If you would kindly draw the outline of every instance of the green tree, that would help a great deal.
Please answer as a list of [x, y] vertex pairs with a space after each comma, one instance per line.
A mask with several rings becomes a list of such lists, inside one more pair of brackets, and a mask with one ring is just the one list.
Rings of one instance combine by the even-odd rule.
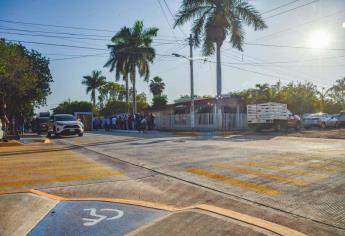
[[87, 94], [91, 92], [91, 100], [93, 104], [94, 108], [96, 104], [96, 91], [102, 86], [106, 83], [106, 78], [100, 74], [103, 72], [99, 71], [92, 71], [92, 74], [90, 75], [83, 76], [82, 84], [86, 86], [86, 92]]
[[33, 115], [33, 109], [46, 104], [46, 98], [51, 92], [50, 85], [53, 81], [49, 67], [49, 60], [41, 55], [40, 53], [34, 50], [29, 51], [21, 44], [7, 42], [3, 39], [0, 39], [0, 99], [7, 104], [7, 111], [9, 118], [16, 116], [21, 116], [28, 117]]
[[262, 30], [267, 27], [259, 12], [245, 0], [183, 0], [179, 11], [176, 16], [175, 27], [184, 24], [192, 19], [193, 21], [192, 33], [194, 34], [194, 40], [195, 46], [199, 46], [202, 39], [203, 43], [202, 48], [205, 56], [213, 55], [216, 51], [217, 59], [217, 96], [221, 96], [222, 90], [221, 65], [221, 54], [220, 50], [223, 43], [229, 34], [230, 38], [230, 42], [233, 47], [241, 51], [243, 50], [244, 36], [245, 36], [244, 25], [252, 26], [256, 30]]
[[149, 85], [151, 93], [153, 94], [153, 96], [161, 95], [163, 91], [165, 88], [165, 84], [162, 79], [161, 77], [157, 76], [155, 77], [150, 81], [150, 85]]
[[323, 87], [321, 91], [317, 90], [316, 92], [319, 98], [319, 111], [321, 112], [325, 112], [325, 107], [327, 100], [327, 98], [332, 89], [333, 88], [326, 89]]
[[166, 106], [168, 101], [167, 96], [168, 95], [155, 95], [154, 97], [153, 95], [152, 103], [152, 107], [156, 108], [160, 108]]
[[[136, 94], [137, 107], [139, 111], [140, 111], [144, 109], [148, 108], [149, 105], [147, 101], [147, 97], [145, 93], [139, 93], [141, 94]], [[132, 104], [134, 104], [133, 102]]]
[[122, 101], [110, 100], [112, 101], [109, 101], [104, 105], [105, 106], [100, 108], [100, 115], [105, 116], [111, 116], [115, 114], [124, 113], [128, 112], [127, 111], [127, 103]]
[[98, 99], [101, 107], [103, 106], [110, 101], [123, 101], [126, 95], [126, 90], [124, 86], [114, 82], [105, 82], [105, 84], [101, 86], [98, 90], [99, 90], [99, 94]]
[[332, 87], [331, 91], [330, 96], [334, 101], [340, 105], [342, 109], [345, 109], [345, 76], [343, 79], [337, 80], [335, 85]]
[[92, 112], [93, 110], [93, 104], [89, 102], [85, 101], [76, 101], [68, 102], [70, 101], [65, 101], [63, 102], [62, 102], [56, 107], [52, 109], [53, 113], [56, 114], [72, 114], [72, 115], [76, 112]]
[[113, 44], [107, 46], [111, 50], [110, 55], [110, 59], [114, 59], [113, 61], [119, 61], [119, 71], [121, 71], [121, 68], [126, 68], [130, 75], [130, 79], [132, 83], [133, 91], [133, 113], [136, 113], [137, 109], [136, 92], [136, 72], [138, 72], [140, 76], [144, 77], [144, 81], [148, 81], [150, 72], [149, 68], [149, 64], [152, 63], [155, 57], [155, 51], [151, 45], [153, 38], [157, 35], [158, 29], [156, 28], [149, 28], [145, 29], [142, 21], [136, 21], [132, 28], [124, 27], [116, 34], [113, 36], [112, 40]]

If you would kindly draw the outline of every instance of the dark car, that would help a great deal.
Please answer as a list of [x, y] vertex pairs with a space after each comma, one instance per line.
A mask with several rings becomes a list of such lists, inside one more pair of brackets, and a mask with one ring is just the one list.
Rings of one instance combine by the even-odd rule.
[[49, 117], [39, 117], [37, 118], [36, 118], [34, 126], [35, 130], [38, 134], [44, 133], [48, 131], [48, 127]]

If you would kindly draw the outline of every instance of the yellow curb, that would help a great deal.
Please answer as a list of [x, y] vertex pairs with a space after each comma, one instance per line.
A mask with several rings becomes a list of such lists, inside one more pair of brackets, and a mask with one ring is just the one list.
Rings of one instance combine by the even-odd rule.
[[55, 195], [54, 195], [47, 193], [37, 190], [33, 189], [31, 189], [27, 190], [31, 193], [44, 197], [55, 200], [60, 201], [65, 201], [65, 198]]
[[175, 208], [175, 207], [162, 204], [149, 202], [138, 200], [123, 199], [111, 198], [66, 198], [54, 195], [37, 190], [31, 188], [28, 192], [55, 200], [62, 201], [101, 201], [133, 205], [162, 210], [165, 210], [171, 212], [177, 212], [195, 209], [203, 210], [228, 217], [260, 228], [270, 231], [279, 235], [288, 236], [306, 236], [306, 234], [301, 233], [297, 231], [284, 226], [251, 216], [230, 210], [209, 205], [203, 204], [192, 206], [184, 208]]
[[4, 191], [0, 191], [0, 196], [2, 195], [11, 194], [22, 193], [26, 193], [30, 192], [30, 189], [18, 189], [16, 190], [10, 190]]
[[23, 144], [19, 142], [14, 140], [11, 140], [7, 142], [0, 141], [0, 147], [9, 147], [18, 146], [22, 146]]
[[247, 215], [237, 212], [226, 209], [208, 205], [201, 204], [203, 205], [200, 205], [196, 206], [196, 208], [214, 213], [228, 217], [249, 224], [262, 228], [277, 234], [282, 235], [306, 236], [306, 235], [297, 231], [284, 226], [273, 223], [265, 220]]

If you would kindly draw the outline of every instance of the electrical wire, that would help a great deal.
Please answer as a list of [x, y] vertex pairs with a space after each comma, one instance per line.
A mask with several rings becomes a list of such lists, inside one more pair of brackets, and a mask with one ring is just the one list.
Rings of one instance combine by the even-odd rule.
[[[165, 1], [167, 0], [163, 0], [163, 1], [165, 4], [165, 5], [169, 12], [172, 17], [173, 21], [174, 20], [174, 16], [167, 2]], [[182, 29], [180, 26], [177, 26], [181, 33], [186, 37], [187, 37], [187, 35]]]
[[294, 0], [294, 1], [287, 3], [284, 4], [269, 10], [265, 11], [261, 13], [263, 15], [277, 10], [293, 4], [299, 1], [302, 1], [300, 0]]
[[301, 5], [298, 6], [284, 11], [273, 15], [269, 16], [265, 18], [264, 19], [264, 20], [271, 19], [271, 18], [279, 16], [292, 11], [298, 9], [312, 4], [321, 1], [319, 0], [314, 0], [314, 1]]
[[257, 43], [244, 43], [245, 45], [254, 46], [270, 47], [281, 48], [298, 49], [305, 49], [309, 50], [312, 49], [323, 50], [340, 51], [345, 51], [345, 48], [317, 48], [301, 46], [297, 46], [283, 45], [267, 44]]

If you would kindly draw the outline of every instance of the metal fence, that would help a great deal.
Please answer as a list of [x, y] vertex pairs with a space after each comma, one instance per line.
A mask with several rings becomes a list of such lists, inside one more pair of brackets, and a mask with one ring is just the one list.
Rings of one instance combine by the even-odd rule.
[[[240, 130], [247, 129], [247, 117], [245, 113], [238, 113], [240, 114], [232, 113], [225, 113], [221, 114], [209, 113], [196, 113], [194, 117], [194, 130], [203, 130], [207, 131], [218, 130]], [[190, 114], [177, 114], [175, 115], [156, 116], [155, 121], [155, 128], [163, 130], [191, 130], [191, 119]]]

